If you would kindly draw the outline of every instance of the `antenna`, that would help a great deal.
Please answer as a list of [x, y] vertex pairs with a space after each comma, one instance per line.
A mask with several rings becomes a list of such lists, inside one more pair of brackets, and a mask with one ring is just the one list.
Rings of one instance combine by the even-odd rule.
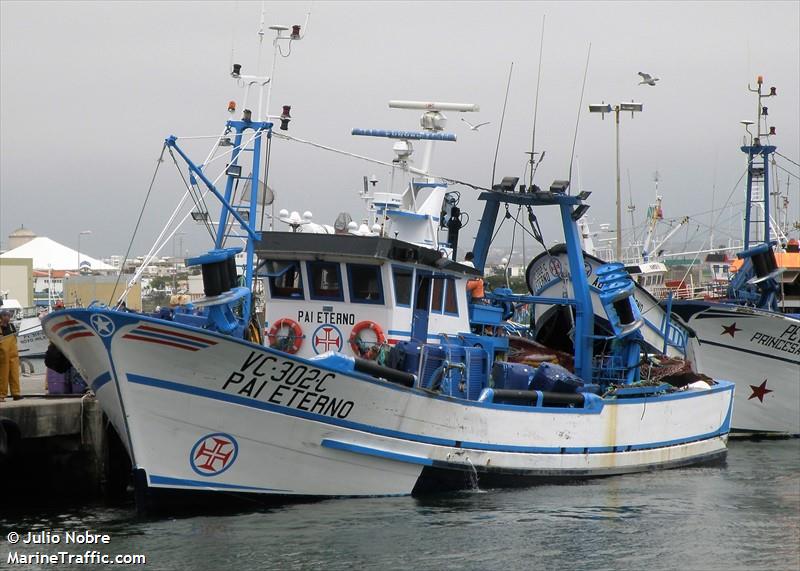
[[510, 87], [511, 78], [513, 70], [513, 60], [510, 65], [510, 66], [504, 103], [498, 135], [492, 171], [491, 183], [490, 187], [494, 186], [496, 167], [503, 127], [507, 103]]
[[542, 62], [543, 46], [545, 23], [546, 14], [543, 14], [542, 23], [542, 28], [540, 42], [539, 58], [537, 76], [537, 85], [536, 89], [532, 136], [530, 158], [530, 175], [528, 187], [532, 188], [533, 184], [535, 149], [535, 140], [536, 130], [538, 111], [539, 93]]
[[575, 153], [575, 148], [576, 144], [581, 113], [582, 103], [584, 95], [586, 81], [588, 73], [590, 55], [591, 51], [591, 41], [588, 46], [586, 64], [585, 68], [582, 88], [578, 110], [572, 148], [569, 169], [569, 182], [571, 183], [573, 161]]

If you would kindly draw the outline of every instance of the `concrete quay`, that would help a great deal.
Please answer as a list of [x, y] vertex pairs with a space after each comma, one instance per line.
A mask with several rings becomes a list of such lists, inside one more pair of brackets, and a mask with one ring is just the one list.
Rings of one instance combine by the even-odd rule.
[[127, 456], [116, 434], [109, 424], [94, 396], [90, 393], [82, 395], [46, 395], [44, 373], [35, 374], [21, 377], [22, 399], [14, 401], [9, 396], [0, 405], [0, 486], [5, 490], [18, 490], [20, 501], [30, 494], [40, 495], [44, 492], [69, 495], [96, 496], [124, 489], [130, 467], [125, 465]]

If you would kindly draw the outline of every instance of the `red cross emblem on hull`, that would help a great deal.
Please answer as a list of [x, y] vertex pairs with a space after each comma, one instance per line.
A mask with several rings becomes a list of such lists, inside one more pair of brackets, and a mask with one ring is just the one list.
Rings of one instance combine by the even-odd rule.
[[190, 465], [195, 472], [203, 476], [215, 476], [227, 470], [235, 461], [238, 454], [238, 444], [232, 436], [222, 433], [216, 433], [205, 436], [196, 442], [190, 453]]
[[340, 351], [342, 347], [342, 336], [339, 330], [334, 326], [330, 324], [323, 324], [315, 330], [312, 338], [313, 350], [318, 354], [331, 350]]

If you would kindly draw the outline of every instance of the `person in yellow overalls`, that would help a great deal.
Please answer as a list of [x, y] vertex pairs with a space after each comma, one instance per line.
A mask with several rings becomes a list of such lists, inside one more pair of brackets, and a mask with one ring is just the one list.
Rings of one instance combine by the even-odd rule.
[[4, 402], [10, 387], [11, 395], [15, 401], [22, 398], [20, 394], [20, 382], [19, 377], [20, 369], [17, 345], [17, 331], [15, 326], [10, 322], [11, 314], [8, 310], [4, 311], [0, 310], [0, 402]]

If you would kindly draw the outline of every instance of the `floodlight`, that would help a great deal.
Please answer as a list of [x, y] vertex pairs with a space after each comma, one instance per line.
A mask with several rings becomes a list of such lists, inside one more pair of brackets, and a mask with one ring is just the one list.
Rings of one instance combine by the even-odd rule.
[[586, 200], [592, 193], [591, 191], [585, 191], [585, 190], [580, 192], [577, 196], [578, 199], [582, 201]]
[[504, 177], [499, 184], [493, 186], [492, 190], [502, 191], [503, 192], [514, 192], [515, 189], [519, 180], [519, 177]]
[[634, 102], [624, 102], [620, 104], [620, 110], [624, 111], [639, 112], [643, 111], [643, 104]]
[[571, 218], [575, 221], [579, 220], [588, 210], [591, 206], [587, 204], [581, 204], [573, 210], [571, 214]]
[[229, 164], [226, 168], [226, 174], [234, 178], [241, 178], [242, 174], [242, 165], [237, 165]]
[[610, 104], [589, 104], [589, 111], [595, 113], [609, 113], [613, 110]]
[[561, 194], [565, 193], [569, 186], [570, 181], [566, 180], [554, 180], [549, 189], [551, 193], [556, 193]]

